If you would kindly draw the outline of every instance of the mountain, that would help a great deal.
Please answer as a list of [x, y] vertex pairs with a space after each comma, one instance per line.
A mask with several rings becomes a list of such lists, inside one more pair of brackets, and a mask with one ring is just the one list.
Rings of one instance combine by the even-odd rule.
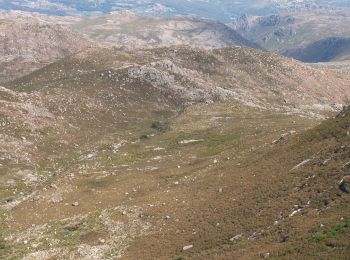
[[[18, 1], [0, 0], [0, 9], [11, 9], [0, 14], [0, 259], [316, 259], [349, 259], [350, 211], [350, 107], [346, 107], [350, 99], [349, 27], [348, 1], [275, 0], [267, 1], [165, 1], [60, 1], [56, 0]], [[264, 49], [295, 58], [293, 59], [269, 52]], [[294, 59], [317, 63], [304, 63]]]
[[350, 38], [332, 37], [323, 40], [317, 41], [309, 45], [304, 48], [300, 49], [289, 50], [283, 53], [283, 55], [297, 59], [304, 62], [326, 62], [340, 60], [338, 61], [345, 60], [350, 60]]
[[0, 82], [4, 82], [25, 75], [54, 61], [81, 50], [92, 45], [87, 38], [73, 31], [67, 27], [55, 24], [44, 23], [37, 19], [32, 19], [29, 17], [16, 14], [8, 14], [2, 13], [0, 23], [1, 38], [0, 43], [0, 72]]
[[5, 82], [24, 75], [55, 61], [91, 46], [123, 47], [128, 49], [157, 47], [175, 45], [188, 45], [206, 48], [217, 48], [233, 46], [245, 46], [259, 48], [261, 47], [245, 39], [232, 29], [224, 24], [210, 19], [190, 18], [175, 18], [171, 19], [144, 17], [128, 12], [117, 13], [101, 16], [93, 16], [89, 17], [81, 16], [66, 16], [62, 17], [22, 12], [2, 12], [0, 15], [1, 39], [0, 43], [1, 47], [0, 69], [1, 67], [0, 82]]
[[129, 12], [123, 12], [121, 13], [115, 13], [103, 16], [83, 17], [78, 21], [72, 24], [72, 28], [87, 35], [95, 41], [107, 46], [113, 46], [129, 48], [146, 48], [176, 45], [187, 45], [195, 47], [210, 48], [219, 48], [233, 46], [242, 46], [260, 48], [258, 45], [245, 39], [235, 31], [226, 25], [217, 21], [208, 19], [187, 17], [179, 18], [170, 18], [166, 19], [140, 16]]
[[[235, 29], [246, 38], [257, 43], [266, 49], [280, 54], [289, 53], [294, 57], [306, 55], [306, 60], [323, 60], [328, 58], [319, 58], [318, 55], [337, 55], [337, 51], [341, 53], [348, 43], [346, 43], [349, 33], [350, 13], [349, 9], [332, 9], [321, 7], [323, 8], [310, 8], [279, 13], [280, 14], [272, 14], [265, 16], [252, 16], [244, 15], [234, 20], [231, 27]], [[334, 50], [334, 53], [327, 54], [331, 47], [332, 46], [339, 50]], [[324, 51], [322, 48], [326, 48]]]
[[323, 117], [333, 117], [335, 111], [339, 111], [350, 95], [347, 77], [327, 69], [316, 69], [296, 61], [254, 49], [239, 47], [205, 50], [183, 46], [137, 50], [110, 48], [89, 48], [60, 60], [0, 88], [0, 201], [0, 258], [47, 259], [53, 258], [80, 259], [124, 258], [129, 259], [177, 259], [182, 258], [205, 259], [217, 258], [221, 259], [275, 257], [319, 259], [319, 255], [346, 260], [348, 246], [349, 222], [348, 218], [349, 196], [346, 192], [347, 178], [349, 111], [345, 110], [338, 116], [320, 124]]
[[101, 14], [104, 14], [115, 11], [131, 11], [143, 15], [153, 15], [166, 17], [183, 16], [191, 15], [210, 18], [226, 22], [238, 15], [246, 13], [253, 15], [264, 15], [279, 12], [283, 10], [293, 10], [308, 7], [328, 6], [335, 7], [350, 7], [347, 0], [259, 0], [239, 1], [233, 2], [230, 0], [193, 0], [189, 1], [183, 0], [172, 1], [168, 0], [102, 0], [91, 0], [87, 1], [77, 0], [22, 0], [20, 1], [0, 0], [0, 9], [5, 10], [17, 10], [43, 13], [53, 15]]

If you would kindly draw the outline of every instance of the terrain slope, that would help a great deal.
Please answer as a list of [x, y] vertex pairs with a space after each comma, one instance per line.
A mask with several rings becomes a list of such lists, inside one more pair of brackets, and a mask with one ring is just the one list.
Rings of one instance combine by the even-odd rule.
[[91, 46], [88, 40], [81, 35], [64, 26], [43, 22], [38, 19], [30, 19], [25, 16], [15, 14], [11, 15], [0, 13], [0, 82], [5, 82], [24, 75], [66, 56]]
[[[345, 110], [333, 119], [334, 112], [341, 110], [349, 94], [347, 88], [348, 79], [343, 74], [326, 68], [316, 69], [295, 61], [253, 49], [237, 47], [214, 50], [203, 50], [183, 47], [129, 51], [120, 49], [90, 48], [56, 62], [0, 88], [0, 201], [0, 254], [2, 258], [44, 259], [57, 258], [111, 259], [120, 257], [124, 259], [217, 259], [275, 257], [290, 259], [304, 257], [311, 259], [328, 258], [346, 259], [349, 249], [348, 237], [349, 233], [349, 196], [346, 192], [349, 145], [349, 111]], [[321, 118], [333, 117], [321, 123]]]

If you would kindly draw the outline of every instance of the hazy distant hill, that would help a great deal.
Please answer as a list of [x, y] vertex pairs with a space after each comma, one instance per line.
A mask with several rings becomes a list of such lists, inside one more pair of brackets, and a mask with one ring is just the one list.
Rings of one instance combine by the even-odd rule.
[[0, 0], [0, 9], [11, 10], [19, 10], [44, 13], [48, 14], [63, 15], [101, 13], [108, 13], [112, 11], [118, 11], [127, 10], [136, 12], [140, 14], [163, 16], [192, 15], [212, 18], [224, 21], [228, 21], [233, 17], [240, 14], [247, 13], [257, 15], [263, 15], [282, 10], [300, 8], [312, 5], [326, 5], [330, 4], [333, 6], [350, 6], [348, 0], [323, 0], [319, 1], [313, 0], [250, 0], [244, 1], [218, 0], [194, 0], [190, 1], [182, 0], [118, 0], [106, 0], [102, 1], [98, 0], [91, 0], [87, 1], [79, 0], [24, 0], [20, 1], [4, 0]]
[[189, 45], [194, 47], [211, 48], [219, 48], [233, 46], [243, 46], [257, 48], [261, 48], [258, 45], [244, 38], [233, 29], [222, 23], [214, 20], [206, 19], [185, 17], [179, 18], [158, 18], [141, 16], [128, 12], [122, 12], [120, 13], [115, 13], [103, 16], [83, 17], [78, 21], [71, 24], [71, 27], [77, 31], [85, 34], [97, 42], [103, 45], [123, 47], [130, 49], [133, 48], [146, 48], [175, 45]]
[[283, 55], [294, 58], [300, 60], [304, 62], [324, 62], [335, 61], [350, 60], [350, 38], [333, 37], [314, 42], [304, 48], [298, 49], [292, 49], [287, 51], [283, 53]]
[[245, 37], [259, 44], [268, 50], [282, 54], [285, 54], [308, 61], [324, 61], [335, 58], [343, 52], [346, 52], [347, 39], [350, 34], [350, 9], [329, 9], [324, 7], [322, 8], [312, 8], [285, 12], [278, 14], [272, 14], [265, 16], [254, 16], [244, 15], [232, 21], [232, 27]]
[[81, 16], [66, 16], [62, 17], [23, 12], [0, 12], [1, 46], [0, 68], [2, 68], [0, 75], [2, 82], [19, 77], [52, 62], [92, 45], [97, 46], [122, 47], [127, 49], [142, 48], [149, 48], [174, 45], [188, 45], [206, 48], [217, 48], [233, 46], [242, 46], [260, 48], [258, 45], [244, 38], [234, 30], [222, 23], [213, 20], [194, 18], [173, 18], [166, 19], [162, 18], [142, 17], [129, 12], [122, 12], [101, 16], [93, 16], [89, 17]]

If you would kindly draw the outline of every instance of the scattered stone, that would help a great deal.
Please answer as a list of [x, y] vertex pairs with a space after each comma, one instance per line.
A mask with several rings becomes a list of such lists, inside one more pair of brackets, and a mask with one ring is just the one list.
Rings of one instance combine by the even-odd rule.
[[224, 192], [223, 191], [222, 187], [221, 189], [220, 187], [218, 191], [220, 192], [218, 193], [220, 193]]
[[273, 144], [280, 144], [286, 141], [288, 136], [292, 135], [296, 133], [296, 131], [292, 130], [288, 132], [283, 134], [277, 139], [273, 141]]
[[50, 188], [58, 189], [57, 185], [53, 184], [52, 185], [51, 183]]
[[269, 258], [270, 257], [270, 253], [268, 252], [266, 253], [264, 253], [260, 256], [263, 258]]
[[187, 245], [189, 246], [184, 246], [183, 249], [183, 251], [189, 250], [189, 249], [193, 248], [193, 245]]
[[79, 202], [75, 202], [71, 204], [73, 205], [71, 206], [75, 206], [73, 207], [79, 206]]
[[15, 199], [15, 197], [11, 196], [12, 197], [8, 197], [4, 199], [5, 204], [6, 203], [10, 203], [14, 201]]
[[350, 160], [341, 167], [344, 168], [345, 168], [350, 165]]
[[170, 216], [166, 216], [165, 219], [168, 219], [166, 220], [170, 219]]
[[152, 150], [157, 151], [165, 150], [166, 149], [161, 147], [157, 147]]
[[281, 136], [277, 139], [273, 141], [273, 144], [279, 144], [283, 143], [286, 139], [286, 135], [285, 134]]
[[289, 217], [293, 217], [293, 216], [301, 211], [300, 207], [299, 209], [295, 209], [289, 216]]
[[187, 144], [199, 142], [200, 142], [204, 141], [202, 139], [200, 140], [184, 140], [179, 142], [179, 144]]
[[346, 193], [350, 193], [350, 175], [345, 177], [339, 182], [339, 188], [342, 192]]
[[327, 164], [331, 159], [328, 159], [324, 160], [321, 164], [322, 166], [326, 166]]
[[56, 195], [53, 195], [49, 201], [49, 203], [53, 203], [54, 204], [59, 203], [63, 201], [63, 197], [59, 194], [54, 194]]
[[307, 159], [303, 161], [291, 169], [291, 171], [295, 170], [304, 165], [311, 161], [311, 159]]
[[242, 238], [242, 234], [240, 234], [235, 236], [231, 238], [230, 237], [230, 241], [234, 241], [238, 240]]

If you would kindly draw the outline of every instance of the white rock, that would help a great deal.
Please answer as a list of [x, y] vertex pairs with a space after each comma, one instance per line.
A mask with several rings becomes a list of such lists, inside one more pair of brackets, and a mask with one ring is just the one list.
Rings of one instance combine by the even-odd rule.
[[242, 235], [240, 234], [235, 236], [231, 238], [230, 237], [230, 241], [234, 241], [238, 240], [242, 238]]
[[183, 251], [189, 250], [189, 249], [193, 248], [193, 245], [188, 245], [183, 247]]

